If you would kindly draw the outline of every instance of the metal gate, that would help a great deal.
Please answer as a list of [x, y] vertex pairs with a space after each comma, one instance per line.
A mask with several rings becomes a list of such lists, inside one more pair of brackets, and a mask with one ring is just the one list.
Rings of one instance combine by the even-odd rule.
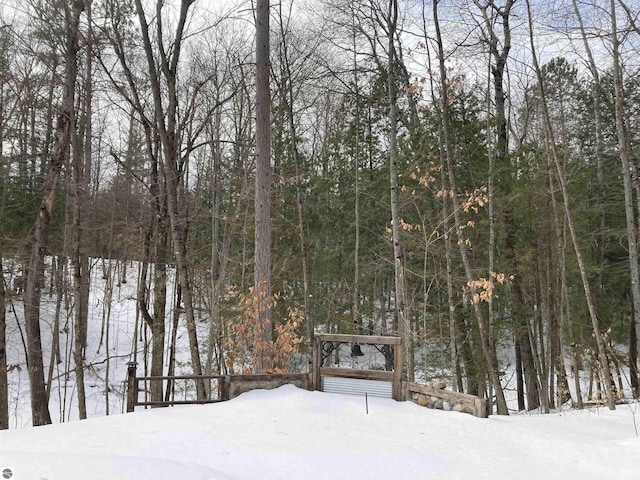
[[364, 395], [387, 398], [393, 398], [393, 385], [391, 381], [372, 380], [353, 378], [323, 376], [322, 381], [322, 391], [329, 393], [333, 393], [357, 395]]

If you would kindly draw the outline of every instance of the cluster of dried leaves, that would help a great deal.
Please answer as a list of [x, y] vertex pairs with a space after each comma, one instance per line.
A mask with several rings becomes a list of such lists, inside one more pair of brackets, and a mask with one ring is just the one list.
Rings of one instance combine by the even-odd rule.
[[274, 296], [265, 299], [265, 295], [254, 288], [250, 288], [249, 292], [240, 292], [231, 286], [227, 293], [227, 300], [235, 306], [232, 310], [232, 315], [228, 324], [228, 333], [225, 340], [226, 364], [229, 371], [237, 371], [246, 374], [255, 373], [255, 366], [259, 352], [266, 352], [272, 359], [273, 368], [264, 373], [286, 373], [293, 357], [298, 350], [304, 339], [297, 334], [297, 330], [302, 324], [304, 320], [304, 312], [296, 307], [288, 307], [286, 317], [274, 322], [272, 339], [264, 340], [261, 336], [261, 332], [265, 331], [263, 323], [271, 320], [267, 317], [259, 314], [263, 309], [268, 308], [275, 312], [277, 300]]

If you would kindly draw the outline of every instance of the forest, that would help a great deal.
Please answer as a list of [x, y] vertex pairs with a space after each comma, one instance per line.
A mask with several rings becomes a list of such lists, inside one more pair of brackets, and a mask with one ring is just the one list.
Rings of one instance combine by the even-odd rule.
[[[165, 0], [6, 0], [0, 4], [0, 289], [0, 428], [8, 428], [8, 374], [6, 335], [9, 305], [20, 305], [34, 425], [49, 424], [47, 366], [57, 359], [43, 357], [41, 326], [60, 332], [59, 318], [40, 308], [44, 296], [53, 296], [70, 313], [74, 339], [73, 360], [80, 418], [87, 418], [83, 384], [91, 271], [117, 264], [121, 282], [135, 268], [137, 315], [148, 336], [150, 375], [172, 374], [176, 367], [171, 347], [179, 324], [188, 334], [191, 373], [275, 372], [306, 368], [316, 332], [401, 336], [406, 359], [405, 379], [441, 379], [455, 390], [489, 398], [497, 414], [508, 414], [504, 391], [506, 374], [515, 376], [519, 410], [553, 409], [569, 402], [581, 409], [584, 398], [610, 406], [639, 394], [640, 266], [638, 259], [640, 199], [640, 3], [636, 0], [318, 0], [245, 1]], [[588, 378], [588, 391], [578, 382], [579, 371]], [[162, 387], [150, 395], [163, 398]]]

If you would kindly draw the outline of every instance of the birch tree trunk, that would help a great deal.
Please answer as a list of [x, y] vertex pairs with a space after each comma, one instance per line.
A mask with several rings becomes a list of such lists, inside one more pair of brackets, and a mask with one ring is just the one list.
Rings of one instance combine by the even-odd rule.
[[397, 89], [395, 72], [396, 66], [395, 46], [394, 41], [397, 29], [398, 11], [397, 0], [389, 0], [387, 13], [388, 53], [387, 76], [387, 89], [389, 105], [389, 162], [393, 252], [394, 260], [395, 295], [398, 333], [402, 340], [405, 359], [406, 372], [402, 374], [409, 382], [414, 380], [414, 362], [410, 355], [412, 342], [406, 296], [406, 282], [404, 268], [404, 255], [401, 240], [401, 234], [398, 192], [398, 147], [397, 143], [398, 119]]

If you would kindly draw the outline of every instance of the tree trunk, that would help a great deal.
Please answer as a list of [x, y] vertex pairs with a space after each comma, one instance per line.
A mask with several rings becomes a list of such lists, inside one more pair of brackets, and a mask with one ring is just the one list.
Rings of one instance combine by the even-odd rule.
[[270, 109], [271, 105], [270, 82], [270, 63], [269, 30], [270, 4], [269, 0], [257, 0], [255, 17], [256, 21], [256, 162], [255, 185], [255, 251], [254, 290], [258, 303], [256, 323], [258, 343], [256, 346], [254, 372], [260, 373], [270, 370], [273, 366], [273, 360], [269, 350], [272, 343], [272, 322], [271, 309], [272, 295], [271, 272], [272, 258], [271, 254], [272, 242], [271, 201], [271, 132]]
[[[214, 354], [221, 350], [221, 333], [222, 329], [221, 308], [221, 301], [223, 293], [224, 278], [226, 278], [226, 270], [222, 264], [228, 256], [228, 251], [221, 252], [225, 243], [221, 233], [221, 208], [222, 184], [221, 169], [223, 160], [222, 156], [221, 135], [221, 113], [219, 109], [213, 117], [213, 121], [210, 131], [212, 149], [211, 162], [211, 189], [212, 201], [211, 224], [211, 251], [210, 274], [209, 280], [210, 284], [210, 293], [209, 308], [210, 320], [204, 371], [205, 375], [211, 375], [213, 368]], [[219, 359], [219, 354], [215, 354], [217, 361], [217, 374], [221, 373], [221, 363]]]
[[[353, 257], [354, 263], [353, 304], [352, 308], [353, 314], [354, 333], [360, 334], [362, 326], [362, 318], [360, 312], [360, 243], [361, 239], [360, 230], [361, 223], [360, 218], [360, 135], [360, 129], [358, 128], [355, 133], [356, 134], [353, 158], [354, 190], [354, 250]], [[357, 68], [357, 50], [356, 46], [357, 40], [355, 25], [356, 20], [353, 13], [351, 19], [354, 23], [354, 27], [352, 39], [353, 57], [353, 76], [355, 100], [355, 120], [357, 124], [360, 120], [360, 93]], [[312, 340], [310, 345], [314, 345]]]
[[[499, 7], [492, 1], [484, 5], [474, 0], [475, 5], [480, 9], [483, 19], [482, 33], [493, 61], [490, 69], [493, 79], [496, 132], [495, 155], [491, 150], [493, 146], [490, 133], [490, 124], [491, 116], [487, 115], [487, 125], [489, 149], [488, 202], [490, 229], [489, 262], [489, 279], [494, 273], [495, 235], [494, 190], [494, 162], [502, 168], [507, 160], [508, 146], [508, 135], [504, 85], [504, 76], [511, 45], [510, 13], [515, 0], [506, 0], [504, 7]], [[493, 297], [488, 300], [489, 311], [488, 332], [490, 336], [491, 349], [495, 349], [493, 334]], [[520, 297], [516, 295], [512, 298], [511, 313], [512, 318], [523, 314], [524, 306], [520, 304]], [[518, 271], [514, 255], [507, 255], [509, 271], [514, 272]], [[494, 27], [499, 21], [502, 26], [502, 37], [501, 42]], [[523, 332], [520, 328], [516, 334], [517, 338], [522, 341]], [[513, 220], [513, 214], [508, 210], [504, 216]]]
[[[202, 368], [198, 343], [191, 281], [187, 258], [186, 242], [187, 238], [186, 204], [180, 201], [185, 199], [183, 191], [185, 181], [183, 177], [185, 160], [181, 157], [179, 143], [182, 132], [178, 131], [178, 117], [177, 66], [180, 55], [188, 10], [195, 0], [182, 0], [172, 47], [168, 53], [165, 49], [162, 27], [162, 10], [164, 3], [160, 0], [156, 4], [156, 21], [158, 36], [157, 46], [159, 55], [157, 61], [152, 47], [147, 20], [140, 0], [136, 0], [135, 4], [140, 25], [154, 102], [155, 123], [162, 146], [163, 162], [167, 193], [167, 206], [171, 228], [171, 234], [176, 262], [177, 277], [182, 290], [193, 375], [202, 375]], [[196, 381], [197, 396], [199, 400], [205, 399], [206, 393], [203, 381]], [[166, 90], [166, 103], [163, 99], [163, 90]], [[161, 85], [163, 78], [166, 85]]]
[[[8, 399], [8, 385], [6, 351], [6, 294], [3, 264], [3, 245], [0, 241], [0, 430], [9, 428]], [[4, 86], [5, 80], [3, 75], [0, 79], [0, 171], [3, 175], [0, 179], [0, 191], [2, 195], [0, 198], [0, 218], [3, 218], [5, 210], [5, 161], [3, 153], [5, 116], [4, 101]], [[6, 52], [0, 52], [3, 56]]]
[[52, 382], [55, 366], [62, 362], [60, 352], [60, 320], [63, 297], [65, 293], [63, 284], [64, 262], [63, 255], [59, 255], [57, 262], [55, 256], [52, 256], [52, 261], [51, 274], [56, 294], [56, 303], [54, 317], [53, 332], [51, 346], [50, 360], [46, 383], [47, 398], [50, 398], [52, 386]]
[[638, 399], [640, 398], [640, 383], [638, 380], [638, 355], [637, 342], [638, 334], [635, 322], [631, 321], [629, 329], [629, 338], [630, 342], [629, 355], [630, 381], [633, 398]]
[[401, 234], [398, 192], [398, 148], [397, 143], [398, 121], [397, 89], [395, 72], [396, 66], [396, 59], [394, 39], [396, 34], [398, 15], [398, 9], [397, 0], [389, 0], [387, 16], [388, 50], [387, 79], [387, 91], [389, 103], [389, 159], [392, 235], [394, 266], [396, 313], [397, 317], [397, 329], [403, 343], [406, 372], [403, 372], [403, 377], [410, 381], [414, 380], [414, 362], [411, 356], [411, 329], [407, 310], [406, 285], [404, 266], [404, 254], [400, 236]]
[[[603, 131], [601, 107], [601, 84], [599, 72], [588, 41], [581, 14], [577, 2], [572, 1], [587, 56], [589, 69], [593, 78], [592, 94], [595, 131], [595, 147], [597, 178], [596, 194], [598, 209], [598, 229], [596, 235], [597, 262], [598, 266], [595, 289], [596, 299], [600, 298], [602, 290], [602, 274], [604, 267], [605, 229], [604, 201], [605, 197]], [[573, 339], [574, 372], [577, 395], [578, 408], [582, 408], [582, 399], [579, 378], [579, 354], [577, 350], [577, 340]]]
[[[289, 153], [295, 167], [295, 195], [298, 226], [298, 233], [300, 249], [300, 258], [302, 273], [305, 323], [308, 346], [308, 355], [309, 367], [312, 363], [315, 328], [311, 304], [312, 294], [311, 290], [307, 233], [305, 226], [305, 216], [302, 192], [303, 188], [301, 164], [301, 158], [298, 147], [298, 129], [296, 125], [294, 102], [294, 81], [290, 64], [287, 34], [283, 22], [282, 5], [280, 2], [280, 32], [283, 52], [281, 62], [283, 71], [282, 86], [282, 93], [289, 132]], [[355, 269], [353, 313], [355, 326], [359, 323], [358, 305], [359, 301], [358, 278], [358, 251], [359, 239], [356, 225]], [[356, 160], [356, 203], [358, 202], [357, 179], [357, 157]], [[357, 333], [361, 333], [358, 329]]]
[[[450, 125], [450, 120], [447, 73], [445, 62], [444, 50], [438, 17], [438, 2], [434, 2], [433, 8], [438, 52], [442, 102], [442, 119], [449, 183], [452, 192], [453, 210], [456, 233], [467, 281], [470, 286], [469, 291], [472, 299], [476, 289], [472, 285], [474, 278], [466, 243], [464, 237], [460, 212], [461, 209], [457, 197], [457, 183], [454, 165], [452, 135]], [[489, 377], [492, 386], [495, 390], [497, 411], [501, 415], [508, 415], [508, 410], [504, 393], [499, 376], [497, 356], [492, 340], [492, 336], [485, 321], [478, 302], [472, 301], [472, 306], [478, 325], [482, 349], [487, 365]]]
[[[615, 0], [611, 0], [611, 11], [613, 54], [613, 73], [615, 96], [615, 118], [618, 143], [618, 149], [622, 165], [623, 176], [625, 212], [627, 228], [628, 255], [630, 267], [631, 289], [634, 317], [632, 321], [636, 324], [636, 331], [640, 330], [640, 268], [638, 254], [638, 247], [636, 218], [634, 214], [633, 197], [631, 144], [625, 109], [625, 98], [620, 57], [618, 33], [615, 8]], [[636, 353], [640, 346], [636, 337]]]
[[[0, 430], [9, 428], [8, 390], [7, 362], [6, 351], [6, 292], [3, 272], [3, 256], [0, 248]], [[3, 209], [3, 205], [0, 205], [0, 213]], [[0, 161], [0, 168], [2, 167]]]
[[599, 322], [594, 305], [590, 285], [580, 247], [578, 238], [569, 204], [570, 200], [563, 168], [556, 149], [555, 138], [546, 102], [546, 98], [542, 75], [537, 58], [534, 40], [530, 5], [530, 1], [526, 0], [527, 5], [530, 39], [534, 66], [536, 71], [545, 127], [548, 138], [548, 142], [554, 164], [558, 174], [558, 179], [564, 200], [564, 208], [568, 226], [574, 248], [583, 286], [597, 348], [597, 353], [603, 377], [605, 394], [608, 406], [611, 410], [615, 410], [615, 400], [612, 388], [612, 378], [606, 355], [604, 342], [600, 330]]
[[40, 303], [44, 278], [44, 258], [48, 246], [50, 221], [53, 210], [56, 191], [63, 165], [69, 154], [70, 141], [74, 126], [74, 108], [75, 86], [77, 75], [77, 63], [79, 20], [83, 7], [81, 3], [75, 2], [71, 11], [65, 3], [65, 16], [67, 23], [65, 54], [65, 91], [61, 109], [58, 119], [55, 147], [50, 159], [47, 173], [43, 186], [43, 196], [37, 218], [33, 227], [24, 299], [25, 317], [28, 343], [29, 377], [31, 393], [32, 419], [34, 426], [51, 423], [45, 387], [40, 326]]
[[89, 282], [89, 261], [86, 246], [87, 233], [86, 228], [88, 198], [88, 180], [90, 176], [91, 160], [91, 135], [92, 65], [93, 55], [91, 45], [92, 40], [91, 9], [92, 0], [88, 0], [86, 6], [88, 26], [86, 60], [85, 96], [80, 121], [76, 126], [75, 116], [72, 123], [72, 131], [78, 130], [78, 134], [72, 135], [71, 142], [73, 155], [72, 162], [72, 196], [73, 200], [72, 211], [72, 257], [74, 272], [74, 297], [75, 301], [74, 316], [74, 358], [79, 414], [79, 419], [87, 419], [83, 360], [87, 342]]
[[511, 294], [510, 311], [513, 324], [516, 349], [520, 356], [521, 376], [518, 380], [520, 384], [518, 392], [519, 409], [525, 409], [525, 398], [524, 391], [526, 388], [526, 409], [531, 410], [538, 408], [540, 404], [540, 397], [536, 379], [536, 370], [533, 355], [527, 317], [532, 309], [526, 305], [520, 282], [524, 277], [517, 265], [514, 235], [515, 223], [512, 209], [507, 209], [504, 215], [504, 257], [514, 275], [510, 283]]
[[[182, 301], [182, 292], [180, 283], [176, 282], [175, 294], [171, 332], [171, 338], [169, 343], [169, 347], [168, 370], [167, 374], [170, 378], [175, 375], [176, 354], [176, 345], [178, 328], [180, 313], [180, 309], [179, 307]], [[165, 394], [165, 401], [169, 401], [173, 395], [175, 386], [170, 379], [167, 383]]]

